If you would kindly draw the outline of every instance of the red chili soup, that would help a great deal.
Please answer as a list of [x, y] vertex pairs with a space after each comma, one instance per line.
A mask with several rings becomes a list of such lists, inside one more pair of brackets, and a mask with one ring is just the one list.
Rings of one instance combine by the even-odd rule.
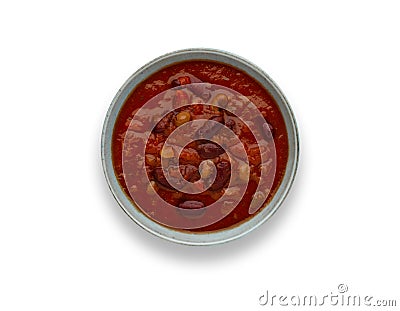
[[[288, 158], [288, 137], [283, 117], [273, 96], [248, 74], [229, 65], [216, 62], [199, 60], [177, 63], [162, 69], [141, 82], [130, 94], [122, 107], [116, 120], [112, 138], [112, 157], [115, 174], [126, 195], [149, 217], [163, 225], [176, 229], [196, 232], [215, 231], [238, 225], [258, 213], [274, 196], [284, 176]], [[176, 210], [162, 206], [161, 198], [166, 205], [175, 206]], [[193, 139], [184, 138], [190, 134]], [[252, 209], [253, 203], [258, 207]], [[265, 183], [260, 184], [262, 177]]]

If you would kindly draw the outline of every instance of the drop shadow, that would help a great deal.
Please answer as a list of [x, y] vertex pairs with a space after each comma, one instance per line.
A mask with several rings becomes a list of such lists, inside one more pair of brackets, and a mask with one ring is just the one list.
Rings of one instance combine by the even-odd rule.
[[96, 145], [94, 156], [97, 160], [94, 170], [97, 175], [93, 177], [98, 181], [96, 185], [98, 195], [102, 198], [104, 205], [107, 209], [106, 213], [110, 216], [110, 221], [115, 221], [120, 229], [125, 234], [131, 238], [131, 246], [134, 248], [144, 248], [148, 251], [159, 257], [167, 257], [172, 260], [185, 262], [189, 261], [202, 263], [212, 261], [222, 261], [227, 260], [232, 257], [246, 256], [247, 253], [255, 249], [268, 247], [272, 242], [279, 238], [279, 234], [280, 230], [290, 230], [287, 225], [287, 218], [289, 217], [291, 209], [295, 208], [296, 203], [296, 199], [299, 195], [304, 176], [303, 171], [303, 161], [299, 162], [297, 174], [291, 190], [282, 205], [271, 219], [250, 233], [236, 240], [219, 245], [205, 246], [191, 246], [183, 245], [164, 240], [147, 232], [136, 224], [127, 216], [114, 198], [109, 188], [103, 173], [101, 159], [99, 155], [99, 147]]

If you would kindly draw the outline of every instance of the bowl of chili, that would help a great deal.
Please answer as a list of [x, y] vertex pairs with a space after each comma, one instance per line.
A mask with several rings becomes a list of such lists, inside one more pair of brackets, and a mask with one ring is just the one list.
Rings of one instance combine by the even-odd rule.
[[299, 151], [298, 131], [294, 115], [284, 95], [273, 80], [257, 66], [238, 56], [224, 51], [209, 49], [188, 49], [173, 52], [155, 59], [137, 70], [124, 84], [116, 94], [107, 113], [103, 128], [101, 144], [101, 155], [104, 173], [110, 189], [116, 200], [128, 216], [144, 229], [166, 240], [189, 245], [209, 245], [227, 242], [243, 236], [259, 226], [271, 217], [282, 203], [290, 190], [297, 170]]

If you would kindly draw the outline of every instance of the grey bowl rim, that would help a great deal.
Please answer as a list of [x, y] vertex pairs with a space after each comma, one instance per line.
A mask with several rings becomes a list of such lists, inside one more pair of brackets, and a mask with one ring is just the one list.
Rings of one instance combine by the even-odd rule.
[[[205, 48], [190, 48], [173, 51], [162, 55], [148, 62], [133, 73], [124, 83], [120, 88], [114, 97], [107, 111], [103, 126], [101, 137], [101, 160], [104, 174], [109, 188], [116, 201], [122, 209], [134, 222], [145, 230], [154, 235], [161, 238], [175, 243], [194, 246], [198, 245], [203, 246], [220, 244], [235, 240], [249, 233], [259, 227], [273, 216], [285, 200], [293, 185], [298, 168], [300, 151], [299, 134], [297, 123], [294, 114], [290, 105], [284, 94], [275, 82], [260, 68], [248, 60], [233, 53], [217, 49]], [[143, 214], [135, 204], [127, 198], [120, 185], [115, 175], [114, 168], [112, 164], [111, 153], [107, 162], [106, 152], [111, 150], [111, 142], [115, 121], [121, 108], [124, 103], [126, 98], [121, 101], [117, 112], [115, 118], [111, 118], [112, 113], [118, 103], [121, 96], [128, 86], [145, 71], [153, 66], [161, 65], [155, 72], [173, 64], [186, 61], [182, 60], [162, 65], [162, 61], [171, 58], [186, 54], [205, 54], [222, 57], [232, 61], [237, 62], [260, 75], [268, 83], [266, 85], [246, 70], [239, 68], [233, 64], [226, 62], [229, 65], [244, 71], [258, 81], [267, 91], [271, 93], [270, 87], [277, 94], [279, 98], [277, 98], [272, 94], [282, 114], [282, 108], [286, 109], [287, 115], [289, 119], [293, 136], [293, 146], [289, 143], [289, 150], [292, 146], [293, 157], [290, 159], [292, 163], [289, 172], [287, 167], [282, 181], [272, 199], [268, 204], [269, 206], [275, 199], [275, 203], [272, 207], [266, 206], [259, 212], [248, 220], [233, 227], [212, 232], [187, 233], [169, 228], [159, 224]], [[258, 216], [265, 210], [270, 210], [255, 223], [246, 229], [219, 239], [194, 240], [178, 238], [155, 231], [154, 226], [162, 228], [165, 232], [178, 234], [189, 237], [209, 237], [228, 232], [236, 231]], [[138, 213], [147, 218], [153, 227], [147, 225], [143, 223], [135, 217]], [[144, 77], [136, 83], [136, 85], [129, 90], [127, 96], [131, 93], [136, 86], [147, 77]], [[109, 150], [106, 150], [107, 141], [106, 137], [110, 137], [109, 142]], [[200, 57], [198, 58], [190, 58], [190, 60], [208, 60]], [[135, 215], [132, 214], [128, 207], [133, 207]], [[285, 186], [282, 191], [283, 182], [286, 182]], [[276, 199], [277, 195], [281, 190], [280, 196]], [[285, 118], [285, 125], [288, 127], [287, 123]], [[281, 100], [283, 107], [279, 104]]]

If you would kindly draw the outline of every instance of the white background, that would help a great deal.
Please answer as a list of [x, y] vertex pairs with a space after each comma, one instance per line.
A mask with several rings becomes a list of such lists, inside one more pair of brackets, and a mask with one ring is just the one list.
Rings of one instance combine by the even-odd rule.
[[[153, 1], [144, 2], [124, 1], [2, 1], [0, 7], [1, 180], [0, 241], [0, 310], [259, 310], [271, 308], [259, 306], [258, 298], [267, 291], [279, 295], [336, 294], [338, 284], [346, 283], [350, 293], [398, 300], [400, 306], [399, 285], [399, 194], [400, 42], [400, 11], [396, 1], [239, 1]], [[114, 95], [127, 78], [143, 64], [164, 53], [188, 47], [206, 47], [226, 50], [245, 57], [265, 70], [279, 85], [287, 97], [297, 117], [301, 138], [301, 157], [297, 178], [288, 198], [271, 220], [249, 235], [231, 243], [212, 247], [187, 247], [164, 241], [142, 230], [125, 215], [114, 200], [105, 182], [100, 161], [100, 139], [103, 120]]]

